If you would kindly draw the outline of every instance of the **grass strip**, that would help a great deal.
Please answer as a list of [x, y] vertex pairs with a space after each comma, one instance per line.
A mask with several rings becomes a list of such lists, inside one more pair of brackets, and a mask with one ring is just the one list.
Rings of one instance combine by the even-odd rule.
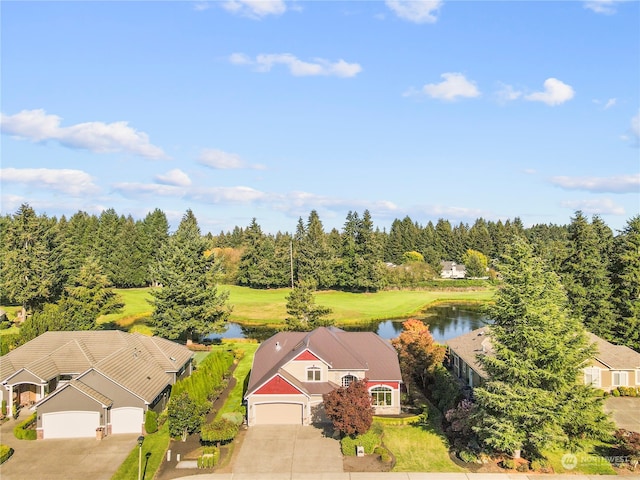
[[236, 384], [230, 392], [223, 406], [216, 414], [216, 418], [220, 418], [224, 413], [240, 411], [242, 404], [244, 394], [245, 382], [250, 372], [255, 352], [260, 344], [254, 343], [238, 343], [224, 343], [220, 346], [225, 349], [230, 347], [235, 351], [239, 350], [243, 352], [243, 356], [239, 361], [232, 375], [236, 380]]
[[[146, 434], [142, 449], [142, 468], [143, 472], [142, 479], [153, 479], [156, 473], [159, 468], [168, 448], [170, 439], [168, 427], [168, 422], [165, 422], [155, 434]], [[111, 480], [129, 480], [138, 478], [139, 447], [136, 445], [116, 472], [111, 478]]]

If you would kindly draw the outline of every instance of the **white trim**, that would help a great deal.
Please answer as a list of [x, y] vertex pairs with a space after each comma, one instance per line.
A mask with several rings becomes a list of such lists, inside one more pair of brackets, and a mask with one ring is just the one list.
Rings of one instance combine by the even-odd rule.
[[[628, 386], [628, 376], [626, 371], [615, 370], [617, 371], [611, 371], [611, 380], [612, 386], [616, 387], [621, 386]], [[615, 381], [616, 377], [617, 376], [618, 376], [618, 380], [617, 382]]]
[[374, 388], [375, 389], [381, 389], [387, 391], [390, 395], [391, 400], [390, 404], [372, 404], [372, 406], [377, 407], [391, 407], [395, 406], [394, 403], [394, 397], [393, 393], [397, 390], [387, 385], [380, 384], [376, 384], [369, 387], [369, 393], [372, 398]]
[[[585, 367], [584, 370], [583, 381], [585, 385], [590, 385], [596, 388], [601, 388], [601, 369], [597, 367]], [[589, 381], [588, 376], [592, 379]]]
[[[312, 366], [307, 366], [305, 369], [305, 374], [306, 382], [322, 382], [322, 368], [315, 365], [310, 365]], [[310, 375], [309, 374], [310, 372], [314, 372], [313, 378], [309, 379]], [[319, 372], [319, 378], [316, 378], [315, 372]]]

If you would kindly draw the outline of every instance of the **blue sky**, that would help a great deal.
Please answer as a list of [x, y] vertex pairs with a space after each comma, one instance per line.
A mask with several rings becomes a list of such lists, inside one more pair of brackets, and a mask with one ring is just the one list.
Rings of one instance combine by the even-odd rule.
[[388, 229], [394, 219], [407, 216], [422, 224], [444, 218], [453, 223], [520, 218], [526, 226], [541, 223], [567, 224], [575, 210], [600, 215], [615, 231], [640, 211], [640, 1], [506, 1], [285, 1], [234, 0], [207, 2], [1, 2], [1, 212], [10, 215], [25, 201], [41, 214], [70, 216], [79, 210], [97, 214], [108, 207], [140, 219], [156, 207], [165, 211], [174, 229], [187, 208], [192, 208], [204, 233], [247, 226], [254, 216], [265, 232], [294, 231], [298, 219], [317, 209], [326, 230], [343, 227], [347, 212], [370, 210], [375, 226]]

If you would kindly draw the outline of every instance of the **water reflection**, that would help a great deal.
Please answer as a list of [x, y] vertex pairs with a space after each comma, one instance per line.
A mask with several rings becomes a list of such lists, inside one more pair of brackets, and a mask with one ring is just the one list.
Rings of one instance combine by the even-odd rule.
[[[416, 317], [428, 325], [435, 340], [440, 343], [485, 325], [491, 321], [482, 312], [481, 307], [465, 305], [439, 305], [428, 309], [421, 315]], [[229, 323], [225, 332], [218, 334], [210, 334], [204, 337], [205, 341], [212, 342], [224, 338], [249, 338], [262, 341], [274, 335], [278, 330], [273, 328], [258, 326], [244, 326], [234, 323]], [[379, 321], [348, 327], [340, 327], [348, 331], [374, 331], [383, 338], [390, 339], [397, 337], [402, 332], [402, 324], [405, 319], [392, 319], [384, 321]]]

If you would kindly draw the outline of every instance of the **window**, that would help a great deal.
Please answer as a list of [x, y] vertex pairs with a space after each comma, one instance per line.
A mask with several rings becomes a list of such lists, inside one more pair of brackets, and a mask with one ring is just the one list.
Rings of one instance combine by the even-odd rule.
[[372, 396], [372, 406], [392, 406], [392, 388], [383, 386], [373, 387], [370, 391]]
[[611, 375], [612, 375], [612, 385], [615, 386], [627, 386], [627, 372], [619, 371], [613, 371]]
[[591, 385], [595, 387], [600, 387], [600, 369], [596, 367], [584, 368], [584, 381], [585, 385]]
[[346, 375], [342, 377], [342, 379], [341, 383], [343, 387], [347, 387], [353, 382], [357, 380], [357, 377], [356, 377], [352, 375]]
[[310, 382], [317, 382], [321, 381], [321, 369], [318, 367], [311, 367], [307, 368], [307, 381]]

